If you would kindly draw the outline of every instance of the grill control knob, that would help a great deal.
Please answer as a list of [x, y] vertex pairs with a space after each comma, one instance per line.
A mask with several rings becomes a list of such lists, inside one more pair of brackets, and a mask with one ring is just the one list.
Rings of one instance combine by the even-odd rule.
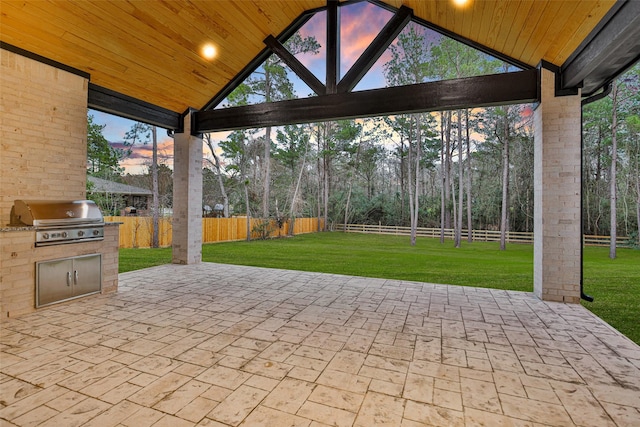
[[78, 236], [80, 237], [84, 236], [85, 232], [81, 230], [79, 231], [78, 232]]
[[46, 240], [47, 239], [49, 239], [50, 235], [49, 237], [49, 233], [43, 233], [42, 236], [42, 238]]
[[93, 234], [94, 236], [98, 236], [100, 233], [100, 231], [98, 230], [93, 230]]
[[67, 238], [68, 237], [68, 233], [65, 231], [66, 232], [62, 232], [61, 235], [63, 238]]

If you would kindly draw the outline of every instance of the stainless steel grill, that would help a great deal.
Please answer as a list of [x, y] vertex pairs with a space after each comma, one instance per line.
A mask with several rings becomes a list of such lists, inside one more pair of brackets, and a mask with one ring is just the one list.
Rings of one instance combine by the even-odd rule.
[[37, 200], [15, 200], [11, 213], [11, 226], [32, 226], [36, 228], [36, 246], [42, 246], [100, 240], [104, 239], [104, 220], [101, 211], [94, 202], [89, 200], [67, 201]]

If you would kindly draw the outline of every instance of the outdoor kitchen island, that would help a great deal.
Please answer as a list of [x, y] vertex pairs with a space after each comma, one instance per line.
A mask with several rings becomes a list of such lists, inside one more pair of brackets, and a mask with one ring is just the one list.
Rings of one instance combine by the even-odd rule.
[[0, 263], [2, 267], [0, 274], [0, 320], [35, 311], [36, 307], [36, 264], [40, 262], [79, 257], [97, 254], [101, 255], [101, 293], [116, 292], [118, 285], [118, 265], [119, 223], [108, 223], [104, 224], [104, 239], [100, 240], [49, 246], [36, 246], [36, 228], [27, 226], [8, 226], [0, 228]]

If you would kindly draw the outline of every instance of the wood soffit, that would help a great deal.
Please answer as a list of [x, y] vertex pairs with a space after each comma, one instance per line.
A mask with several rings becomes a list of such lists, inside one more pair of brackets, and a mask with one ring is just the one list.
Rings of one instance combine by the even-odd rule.
[[[201, 108], [265, 49], [265, 38], [280, 34], [306, 11], [326, 7], [326, 0], [265, 0], [120, 1], [28, 1], [2, 0], [0, 7], [0, 41], [89, 74], [93, 84], [180, 114], [189, 107]], [[526, 64], [536, 67], [542, 60], [561, 66], [597, 25], [614, 4], [615, 0], [560, 1], [556, 0], [472, 0], [464, 10], [454, 7], [452, 1], [386, 0], [381, 2], [396, 9], [405, 6], [413, 10], [414, 16]], [[203, 59], [198, 52], [205, 42], [213, 42], [219, 51], [216, 59], [210, 62]]]

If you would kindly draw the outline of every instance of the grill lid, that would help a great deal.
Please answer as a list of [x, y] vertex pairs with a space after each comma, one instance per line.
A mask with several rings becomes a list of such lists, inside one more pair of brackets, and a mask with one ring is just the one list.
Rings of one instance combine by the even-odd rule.
[[11, 220], [12, 224], [22, 224], [39, 227], [44, 226], [78, 225], [83, 224], [104, 224], [102, 213], [94, 201], [86, 200], [68, 201], [46, 200], [15, 200], [11, 215]]

